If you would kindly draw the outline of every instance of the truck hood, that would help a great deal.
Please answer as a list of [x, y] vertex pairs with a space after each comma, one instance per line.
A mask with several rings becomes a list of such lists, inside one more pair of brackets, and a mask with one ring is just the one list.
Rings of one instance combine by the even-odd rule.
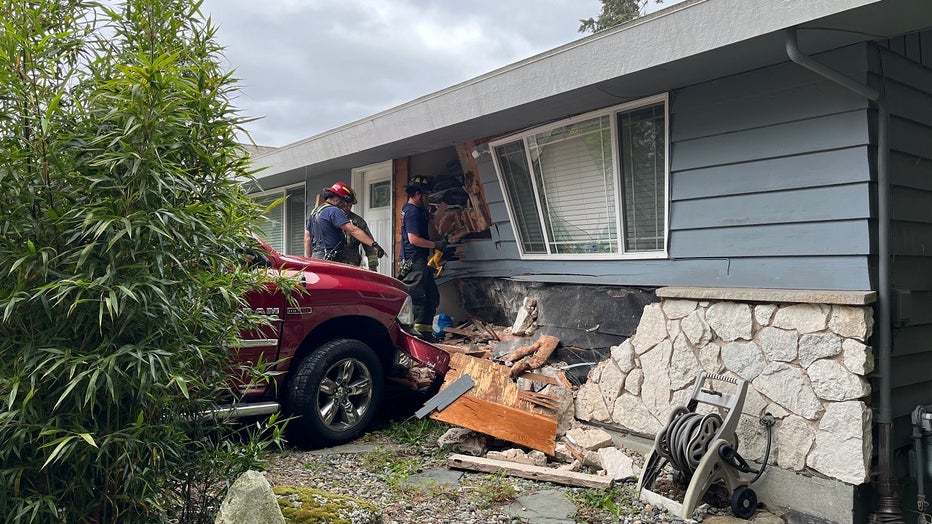
[[404, 284], [398, 280], [378, 273], [346, 264], [315, 259], [292, 255], [279, 254], [280, 264], [279, 270], [304, 272], [308, 283], [314, 283], [319, 279], [333, 278], [339, 281], [358, 281], [362, 286], [380, 287], [384, 286], [395, 289], [407, 294], [407, 290]]

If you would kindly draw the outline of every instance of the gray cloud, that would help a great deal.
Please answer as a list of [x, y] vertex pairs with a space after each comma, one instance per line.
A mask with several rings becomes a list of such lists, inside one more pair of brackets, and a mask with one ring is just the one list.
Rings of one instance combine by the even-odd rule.
[[584, 36], [577, 32], [579, 19], [597, 15], [601, 7], [599, 0], [538, 0], [531, 2], [476, 0], [467, 4], [442, 1], [396, 0], [377, 2], [362, 0], [205, 0], [202, 9], [219, 27], [218, 42], [226, 47], [225, 56], [240, 82], [240, 92], [234, 103], [244, 117], [262, 117], [246, 126], [254, 140], [261, 145], [280, 146], [317, 134], [428, 94]]

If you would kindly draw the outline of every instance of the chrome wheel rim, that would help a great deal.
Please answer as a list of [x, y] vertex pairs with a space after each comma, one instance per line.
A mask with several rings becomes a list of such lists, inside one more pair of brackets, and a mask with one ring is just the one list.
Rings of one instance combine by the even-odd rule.
[[370, 408], [373, 397], [373, 384], [370, 371], [360, 360], [348, 358], [337, 362], [328, 369], [318, 389], [317, 402], [318, 415], [325, 426], [334, 431], [343, 431], [356, 425]]

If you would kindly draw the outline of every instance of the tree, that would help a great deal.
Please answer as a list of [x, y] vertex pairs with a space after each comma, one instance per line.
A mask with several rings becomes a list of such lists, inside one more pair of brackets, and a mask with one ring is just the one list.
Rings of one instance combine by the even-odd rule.
[[214, 28], [199, 13], [199, 2], [190, 0], [133, 0], [116, 8], [86, 0], [34, 0], [3, 3], [0, 36], [0, 187], [0, 391], [0, 513], [7, 522], [161, 522], [172, 518], [186, 522], [210, 522], [225, 480], [257, 464], [264, 440], [234, 440], [234, 427], [201, 415], [229, 393], [224, 365], [244, 322], [242, 295], [260, 285], [260, 276], [240, 268], [238, 250], [253, 242], [249, 234], [261, 213], [238, 182], [250, 178], [247, 156], [234, 137], [241, 120], [230, 103], [236, 81], [219, 67], [220, 48], [214, 41]]
[[[580, 19], [580, 23], [579, 32], [589, 32], [596, 33], [616, 26], [639, 17], [643, 13], [647, 6], [650, 0], [601, 0], [602, 4], [602, 9], [597, 19], [590, 18], [586, 19]], [[655, 3], [661, 4], [662, 0], [655, 0]]]

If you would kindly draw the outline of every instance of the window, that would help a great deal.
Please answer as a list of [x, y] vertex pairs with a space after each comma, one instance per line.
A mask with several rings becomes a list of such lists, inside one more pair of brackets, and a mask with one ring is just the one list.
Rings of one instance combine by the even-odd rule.
[[559, 124], [538, 128], [491, 144], [497, 172], [502, 185], [521, 254], [525, 258], [601, 258], [662, 257], [666, 249], [667, 159], [666, 95], [661, 96], [584, 115]]
[[303, 255], [304, 249], [303, 245], [305, 222], [305, 191], [303, 185], [298, 187], [286, 188], [264, 193], [253, 197], [255, 201], [264, 207], [287, 195], [286, 201], [265, 213], [264, 219], [260, 224], [260, 230], [257, 234], [273, 248], [281, 253], [295, 255]]

